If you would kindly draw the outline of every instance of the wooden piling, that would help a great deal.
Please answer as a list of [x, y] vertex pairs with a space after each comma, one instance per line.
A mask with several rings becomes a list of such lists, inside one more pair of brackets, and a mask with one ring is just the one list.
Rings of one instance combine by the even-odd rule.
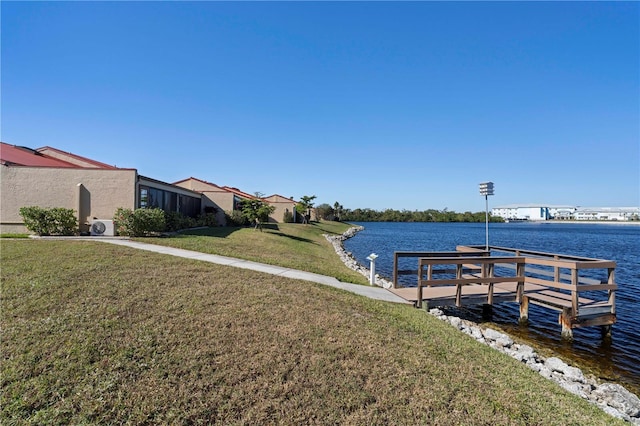
[[561, 336], [564, 339], [569, 340], [573, 340], [572, 323], [572, 312], [571, 308], [563, 308], [559, 316], [559, 323], [562, 327]]
[[523, 325], [528, 323], [529, 299], [529, 298], [525, 296], [522, 296], [520, 302], [520, 315], [519, 322], [522, 326]]

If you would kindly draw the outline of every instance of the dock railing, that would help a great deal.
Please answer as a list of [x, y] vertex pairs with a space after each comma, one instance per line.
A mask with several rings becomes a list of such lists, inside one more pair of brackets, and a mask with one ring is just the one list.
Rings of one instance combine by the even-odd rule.
[[466, 257], [489, 256], [489, 251], [481, 250], [467, 246], [461, 246], [461, 250], [454, 251], [422, 252], [398, 251], [394, 252], [393, 280], [393, 288], [398, 288], [399, 282], [399, 277], [402, 275], [414, 275], [418, 274], [418, 269], [399, 269], [399, 260], [402, 258], [415, 258], [418, 262], [420, 258], [447, 257]]
[[[423, 288], [437, 286], [455, 286], [455, 306], [463, 306], [463, 286], [478, 285], [486, 286], [486, 300], [486, 304], [493, 305], [494, 284], [507, 283], [516, 283], [516, 301], [521, 301], [524, 289], [524, 270], [525, 258], [512, 256], [501, 257], [483, 256], [468, 256], [465, 252], [464, 256], [442, 257], [423, 257], [419, 259], [419, 272], [417, 290], [417, 307], [421, 307], [423, 298]], [[516, 271], [515, 275], [511, 274], [497, 276], [495, 265], [512, 265]], [[454, 266], [456, 269], [446, 269], [449, 265]]]
[[[456, 251], [424, 252], [394, 252], [393, 288], [399, 294], [403, 291], [399, 283], [400, 277], [404, 275], [418, 276], [416, 293], [409, 296], [404, 290], [405, 297], [420, 306], [425, 299], [429, 306], [454, 304], [458, 306], [469, 304], [490, 304], [502, 301], [514, 301], [520, 303], [520, 321], [527, 322], [529, 303], [560, 311], [559, 322], [562, 326], [563, 335], [570, 337], [572, 328], [601, 325], [604, 333], [609, 335], [612, 324], [616, 322], [615, 295], [617, 288], [615, 280], [615, 261], [494, 246], [485, 251], [485, 246], [456, 246]], [[402, 258], [415, 258], [417, 269], [398, 269]], [[440, 291], [422, 289], [439, 286], [444, 290]], [[455, 287], [455, 292], [446, 290], [446, 286]], [[463, 289], [476, 284], [465, 294]]]
[[[529, 302], [562, 312], [559, 319], [565, 334], [572, 328], [596, 325], [612, 325], [615, 321], [615, 294], [617, 287], [615, 280], [616, 261], [517, 249], [491, 246], [491, 253], [525, 257], [525, 294], [521, 301], [521, 320], [527, 320]], [[460, 246], [456, 249], [469, 250], [478, 250], [480, 246]], [[586, 292], [589, 298], [581, 297]]]

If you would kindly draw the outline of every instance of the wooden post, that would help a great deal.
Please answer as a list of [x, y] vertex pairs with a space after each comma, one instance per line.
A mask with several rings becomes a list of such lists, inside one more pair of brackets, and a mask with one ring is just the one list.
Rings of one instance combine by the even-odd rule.
[[[489, 305], [493, 305], [493, 296], [494, 284], [495, 283], [491, 282], [488, 285], [488, 294], [487, 301]], [[491, 263], [490, 263], [486, 266], [488, 266], [488, 276], [490, 277], [494, 277], [494, 268], [495, 264]]]
[[571, 292], [572, 298], [572, 309], [573, 315], [577, 316], [579, 311], [578, 310], [578, 298], [579, 294], [578, 293], [579, 277], [578, 270], [574, 267], [571, 272], [572, 288]]
[[[615, 290], [609, 290], [608, 293], [608, 302], [611, 306], [611, 313], [615, 315]], [[615, 268], [608, 268], [608, 279], [607, 283], [611, 285], [615, 285]]]
[[[554, 281], [556, 282], [560, 282], [560, 269], [558, 266], [554, 266]], [[560, 256], [556, 255], [554, 256], [554, 260], [558, 261]]]
[[393, 289], [398, 288], [398, 273], [397, 275], [398, 267], [398, 256], [397, 252], [394, 252], [394, 258], [393, 277]]
[[567, 340], [573, 340], [572, 326], [572, 322], [571, 318], [572, 316], [572, 312], [570, 308], [563, 308], [563, 309], [559, 316], [559, 322], [562, 326], [561, 337]]
[[[462, 286], [459, 282], [456, 286], [456, 305], [457, 307], [461, 307], [461, 300]], [[462, 263], [458, 263], [457, 265], [456, 263], [456, 278], [461, 280], [462, 276]]]
[[[422, 292], [422, 271], [423, 265], [422, 260], [418, 260], [418, 275], [417, 292], [418, 290], [417, 296], [416, 307], [421, 309], [422, 305], [422, 297], [423, 299]], [[433, 265], [429, 262], [427, 265], [427, 280], [431, 280], [432, 274], [432, 269]]]
[[519, 323], [522, 324], [527, 324], [528, 322], [528, 315], [529, 301], [528, 297], [524, 296], [520, 298], [520, 314]]
[[[417, 292], [416, 308], [421, 308], [422, 306], [422, 266], [421, 262], [419, 262], [418, 269], [418, 275]], [[430, 270], [431, 266], [432, 265], [428, 265], [428, 270]]]
[[[611, 339], [612, 335], [612, 324], [601, 326], [601, 334], [603, 339]], [[615, 290], [608, 290], [608, 302], [611, 307], [611, 314], [615, 315]], [[615, 268], [608, 268], [608, 276], [607, 283], [613, 285], [615, 284]]]
[[[517, 301], [520, 302], [522, 301], [524, 292], [524, 280], [519, 280], [517, 285], [516, 296]], [[520, 277], [524, 277], [525, 271], [525, 264], [523, 263], [518, 263], [516, 267], [516, 275]]]

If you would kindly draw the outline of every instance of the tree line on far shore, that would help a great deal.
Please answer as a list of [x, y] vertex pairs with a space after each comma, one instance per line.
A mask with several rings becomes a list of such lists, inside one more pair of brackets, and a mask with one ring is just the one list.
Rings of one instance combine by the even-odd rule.
[[[484, 223], [486, 218], [484, 211], [480, 212], [459, 212], [451, 211], [446, 208], [442, 210], [429, 209], [422, 211], [397, 210], [393, 209], [377, 210], [368, 208], [344, 209], [340, 204], [336, 202], [333, 207], [327, 204], [322, 204], [316, 207], [316, 212], [318, 219], [344, 221], [351, 222], [473, 222]], [[494, 222], [504, 222], [503, 218], [498, 216], [493, 217], [489, 213], [489, 221]]]

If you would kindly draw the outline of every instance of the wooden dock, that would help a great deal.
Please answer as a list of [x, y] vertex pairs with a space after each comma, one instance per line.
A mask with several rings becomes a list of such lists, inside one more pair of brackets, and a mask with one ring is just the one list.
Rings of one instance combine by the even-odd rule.
[[[611, 335], [611, 325], [616, 322], [615, 305], [615, 271], [616, 263], [612, 261], [491, 246], [489, 252], [478, 246], [458, 246], [454, 252], [394, 252], [393, 288], [389, 290], [420, 308], [452, 306], [490, 305], [506, 302], [518, 303], [520, 307], [520, 322], [527, 322], [529, 304], [535, 304], [560, 313], [557, 321], [562, 327], [562, 337], [572, 338], [572, 329], [580, 327], [601, 326], [604, 335]], [[398, 282], [401, 275], [412, 275], [417, 278], [416, 287], [400, 287]], [[417, 269], [398, 269], [401, 258], [412, 258], [417, 260]]]

